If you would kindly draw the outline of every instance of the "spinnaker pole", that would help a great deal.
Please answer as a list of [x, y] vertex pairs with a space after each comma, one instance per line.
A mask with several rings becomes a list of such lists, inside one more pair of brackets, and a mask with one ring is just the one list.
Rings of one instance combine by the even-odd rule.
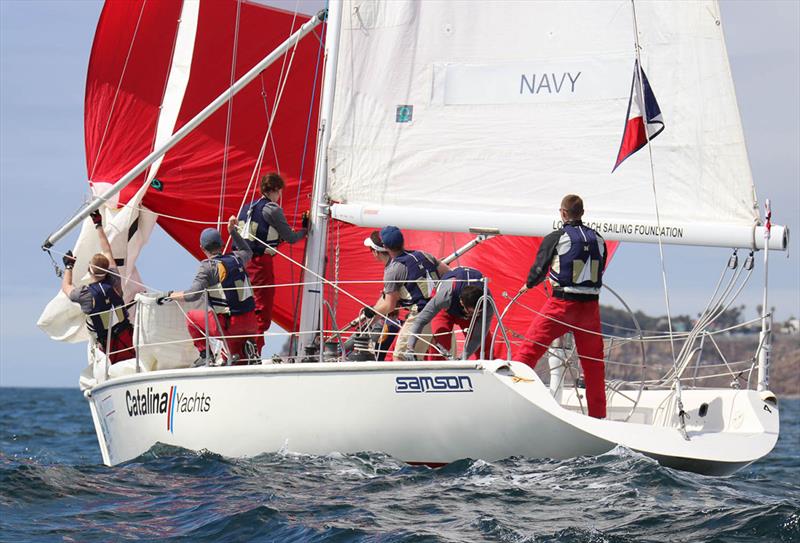
[[330, 0], [325, 45], [324, 73], [317, 139], [316, 162], [311, 206], [312, 218], [307, 238], [305, 267], [317, 275], [304, 280], [301, 309], [300, 332], [297, 354], [305, 353], [305, 347], [313, 342], [315, 334], [311, 333], [321, 328], [321, 305], [324, 293], [324, 285], [315, 282], [317, 277], [325, 275], [325, 253], [327, 242], [327, 229], [330, 212], [326, 196], [327, 189], [328, 155], [334, 99], [342, 11], [341, 0]]
[[52, 234], [43, 242], [42, 249], [48, 249], [67, 234], [93, 212], [118, 193], [140, 175], [152, 164], [178, 143], [218, 109], [227, 102], [268, 67], [277, 60], [300, 40], [326, 19], [327, 10], [321, 10], [249, 71], [226, 90], [162, 144], [155, 149], [146, 157], [115, 183], [113, 187], [102, 195], [96, 197], [63, 226]]

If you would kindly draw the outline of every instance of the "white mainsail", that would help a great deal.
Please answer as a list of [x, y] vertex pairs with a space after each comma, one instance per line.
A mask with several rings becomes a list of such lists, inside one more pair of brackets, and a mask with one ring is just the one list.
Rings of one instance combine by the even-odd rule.
[[[558, 206], [564, 193], [578, 193], [587, 201], [587, 220], [609, 239], [663, 242], [751, 247], [764, 242], [756, 231], [759, 215], [716, 1], [636, 3], [641, 62], [662, 112], [666, 129], [651, 142], [653, 169], [646, 146], [612, 172], [626, 121], [636, 54], [633, 4], [628, 0], [598, 2], [495, 2], [484, 4], [478, 16], [473, 2], [345, 2], [329, 158], [329, 193], [335, 218], [367, 226], [395, 223], [409, 228], [463, 231], [473, 227], [495, 227], [508, 234], [543, 235], [557, 228]], [[783, 232], [773, 230], [774, 248], [783, 243]], [[653, 177], [657, 188], [660, 222], [656, 217]]]

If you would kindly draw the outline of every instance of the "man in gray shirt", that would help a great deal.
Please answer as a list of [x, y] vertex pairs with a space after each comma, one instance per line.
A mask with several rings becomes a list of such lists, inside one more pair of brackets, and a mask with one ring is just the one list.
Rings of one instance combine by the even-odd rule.
[[301, 221], [302, 228], [295, 232], [287, 222], [284, 212], [278, 203], [285, 185], [284, 181], [278, 173], [272, 172], [262, 177], [260, 187], [262, 197], [243, 209], [239, 217], [242, 224], [243, 234], [253, 253], [253, 257], [247, 266], [247, 271], [254, 287], [255, 311], [260, 333], [256, 340], [258, 352], [263, 347], [264, 341], [263, 333], [271, 326], [275, 292], [273, 257], [279, 244], [283, 241], [293, 244], [306, 237], [309, 221], [307, 212], [303, 213]]
[[195, 343], [200, 355], [194, 366], [208, 365], [213, 357], [207, 352], [205, 331], [207, 322], [209, 336], [224, 336], [229, 349], [229, 359], [233, 364], [246, 363], [245, 343], [249, 340], [255, 341], [257, 326], [252, 288], [245, 267], [252, 257], [252, 250], [236, 229], [237, 219], [231, 216], [228, 223], [228, 230], [237, 248], [229, 254], [222, 254], [223, 242], [218, 230], [211, 228], [204, 229], [200, 237], [201, 248], [208, 258], [202, 261], [192, 284], [187, 291], [173, 292], [167, 295], [169, 299], [194, 301], [207, 292], [210, 309], [187, 311], [187, 324], [190, 335], [195, 339]]
[[[464, 358], [479, 354], [482, 323], [480, 300], [483, 294], [483, 275], [476, 269], [465, 267], [458, 267], [444, 274], [436, 287], [434, 295], [411, 325], [408, 347], [409, 351], [414, 351], [417, 341], [417, 334], [421, 333], [425, 326], [431, 323], [435, 346], [429, 349], [428, 360], [441, 360], [443, 353], [451, 351], [451, 337], [454, 326], [457, 325], [466, 333], [470, 325], [477, 306], [478, 316], [475, 320], [475, 326], [464, 349]], [[494, 311], [491, 304], [487, 304], [487, 315], [484, 356], [491, 357], [490, 347], [492, 340], [491, 327]]]
[[78, 288], [73, 285], [73, 269], [76, 259], [69, 250], [63, 258], [65, 267], [61, 288], [71, 301], [79, 304], [82, 310], [87, 316], [87, 328], [95, 339], [97, 347], [108, 356], [109, 361], [113, 363], [135, 357], [133, 345], [133, 328], [130, 322], [123, 298], [119, 275], [116, 267], [111, 266], [115, 262], [110, 244], [103, 228], [101, 213], [96, 210], [90, 215], [98, 235], [102, 252], [92, 256], [88, 271], [91, 277], [91, 282]]
[[[384, 271], [384, 287], [382, 295], [374, 307], [375, 312], [382, 316], [387, 316], [398, 306], [407, 308], [409, 313], [398, 334], [392, 356], [393, 360], [403, 360], [407, 358], [409, 336], [411, 332], [411, 326], [430, 299], [436, 282], [439, 277], [450, 271], [449, 267], [428, 253], [405, 249], [402, 232], [396, 226], [388, 226], [381, 229], [380, 237], [391, 259]], [[430, 343], [430, 326], [425, 326], [419, 335], [423, 340], [418, 343], [417, 349], [420, 354], [426, 351]]]

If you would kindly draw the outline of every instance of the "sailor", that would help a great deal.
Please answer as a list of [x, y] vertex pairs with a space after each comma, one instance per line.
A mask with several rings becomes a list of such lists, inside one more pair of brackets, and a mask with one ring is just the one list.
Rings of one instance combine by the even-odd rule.
[[88, 270], [91, 278], [90, 283], [79, 288], [72, 286], [73, 270], [76, 259], [70, 250], [63, 258], [65, 269], [62, 280], [61, 290], [74, 302], [80, 304], [81, 309], [87, 316], [87, 327], [94, 339], [98, 348], [104, 353], [110, 353], [108, 357], [111, 364], [135, 357], [135, 351], [133, 347], [133, 330], [123, 298], [119, 274], [116, 268], [111, 265], [115, 262], [109, 241], [103, 229], [100, 211], [96, 210], [90, 214], [98, 235], [102, 252], [92, 256]]
[[264, 333], [271, 326], [275, 292], [274, 267], [273, 263], [274, 249], [283, 241], [293, 244], [302, 239], [307, 233], [309, 220], [307, 211], [302, 214], [302, 228], [296, 232], [291, 228], [279, 203], [285, 183], [279, 173], [273, 172], [263, 176], [260, 182], [261, 198], [250, 203], [240, 212], [239, 219], [242, 223], [243, 235], [254, 254], [247, 266], [247, 271], [254, 288], [255, 309], [259, 335], [256, 339], [256, 348], [259, 353], [264, 343]]
[[606, 418], [606, 402], [604, 376], [604, 357], [598, 301], [607, 254], [604, 240], [596, 231], [584, 225], [581, 220], [584, 212], [582, 199], [578, 195], [569, 194], [562, 199], [560, 210], [563, 227], [549, 234], [543, 239], [525, 284], [519, 291], [523, 293], [537, 285], [547, 278], [552, 286], [552, 295], [532, 321], [526, 334], [526, 341], [517, 358], [533, 368], [552, 342], [569, 331], [573, 334], [585, 380], [589, 417]]
[[[385, 226], [380, 233], [380, 238], [391, 259], [386, 266], [384, 272], [384, 288], [381, 296], [373, 310], [380, 315], [389, 315], [397, 306], [408, 309], [408, 315], [398, 334], [392, 356], [393, 360], [405, 360], [408, 349], [408, 339], [414, 321], [431, 298], [436, 282], [442, 276], [450, 270], [448, 266], [426, 252], [405, 249], [403, 233], [395, 226]], [[420, 336], [423, 340], [416, 343], [416, 351], [419, 355], [424, 353], [430, 344], [430, 323], [422, 329]]]
[[222, 254], [223, 242], [219, 231], [213, 228], [206, 228], [200, 235], [200, 246], [207, 259], [202, 261], [192, 284], [187, 291], [172, 292], [158, 302], [168, 299], [193, 301], [202, 297], [207, 290], [210, 309], [191, 310], [187, 312], [187, 325], [200, 357], [195, 361], [194, 366], [210, 365], [214, 357], [206, 351], [205, 331], [207, 322], [209, 336], [226, 336], [231, 364], [244, 364], [257, 352], [245, 353], [244, 348], [249, 339], [254, 342], [258, 329], [253, 292], [245, 267], [253, 255], [250, 247], [236, 229], [237, 219], [231, 215], [228, 224], [228, 230], [237, 249], [227, 254]]
[[[428, 351], [428, 360], [440, 360], [444, 354], [451, 350], [451, 338], [453, 329], [456, 324], [466, 333], [468, 329], [483, 293], [483, 274], [474, 268], [458, 267], [443, 275], [436, 288], [433, 296], [411, 325], [408, 349], [412, 354], [416, 346], [417, 337], [428, 323], [431, 323], [434, 343]], [[477, 329], [473, 331], [465, 348], [465, 358], [479, 355], [482, 324], [481, 307], [477, 308], [478, 314], [474, 321]], [[491, 304], [487, 304], [487, 319], [484, 345], [485, 356], [490, 357], [492, 340], [491, 327], [494, 311]]]
[[[368, 328], [370, 339], [370, 344], [374, 344], [374, 361], [384, 361], [394, 342], [400, 328], [399, 321], [399, 310], [396, 309], [385, 318], [377, 317]], [[391, 258], [380, 237], [380, 232], [375, 230], [364, 241], [364, 246], [369, 248], [373, 257], [385, 267], [389, 264]], [[369, 308], [365, 308], [363, 312], [368, 319], [374, 317], [374, 312]]]

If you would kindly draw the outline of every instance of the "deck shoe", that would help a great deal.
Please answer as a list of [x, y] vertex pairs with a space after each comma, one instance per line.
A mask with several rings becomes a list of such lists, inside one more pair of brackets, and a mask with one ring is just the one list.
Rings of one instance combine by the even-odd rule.
[[201, 355], [193, 362], [192, 367], [194, 368], [201, 367], [205, 367], [211, 365], [211, 359], [205, 355]]

